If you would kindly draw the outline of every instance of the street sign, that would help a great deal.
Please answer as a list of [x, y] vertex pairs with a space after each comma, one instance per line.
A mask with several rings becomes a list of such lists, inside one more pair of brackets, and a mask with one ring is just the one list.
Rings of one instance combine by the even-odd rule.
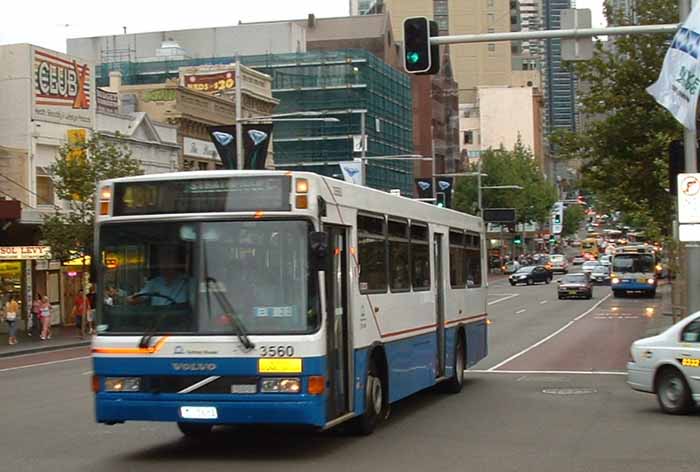
[[490, 209], [483, 209], [483, 217], [484, 221], [488, 222], [497, 223], [515, 223], [516, 219], [516, 210], [513, 208], [494, 208]]
[[688, 223], [696, 224], [700, 222], [700, 173], [684, 173], [678, 175], [678, 211], [679, 223], [683, 224]]
[[[593, 56], [593, 44], [591, 36], [587, 36], [573, 39], [561, 39], [561, 56], [562, 60], [571, 61], [591, 60]], [[565, 9], [561, 11], [561, 29], [574, 29], [591, 28], [591, 9]]]

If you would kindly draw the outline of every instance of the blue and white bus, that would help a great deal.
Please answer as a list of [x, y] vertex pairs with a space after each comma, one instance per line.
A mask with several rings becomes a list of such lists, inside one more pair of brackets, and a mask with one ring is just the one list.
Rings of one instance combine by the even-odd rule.
[[435, 384], [453, 393], [462, 390], [464, 371], [487, 354], [486, 283], [481, 218], [310, 173], [267, 171], [206, 171], [130, 177], [101, 182], [98, 190], [95, 262], [98, 268], [97, 334], [92, 340], [96, 418], [99, 423], [114, 424], [135, 420], [176, 422], [184, 435], [203, 435], [219, 424], [293, 424], [325, 429], [347, 422], [366, 435], [387, 415], [390, 404]]
[[614, 296], [618, 297], [630, 292], [641, 293], [653, 298], [655, 296], [658, 283], [656, 265], [656, 252], [654, 246], [644, 245], [629, 245], [620, 247], [615, 249], [612, 262], [611, 285]]

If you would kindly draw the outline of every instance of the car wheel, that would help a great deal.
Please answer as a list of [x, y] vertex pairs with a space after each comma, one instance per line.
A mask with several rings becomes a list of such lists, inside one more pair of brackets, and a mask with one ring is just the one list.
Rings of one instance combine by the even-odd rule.
[[692, 405], [692, 401], [689, 388], [685, 379], [681, 373], [676, 368], [667, 368], [659, 374], [656, 386], [656, 392], [658, 401], [661, 408], [666, 413], [679, 415], [688, 413]]
[[548, 284], [552, 281], [552, 277], [549, 277], [545, 279], [545, 283]]
[[529, 285], [533, 285], [534, 281], [532, 279], [528, 278], [526, 284]]
[[613, 296], [616, 298], [620, 298], [622, 295], [623, 294], [619, 291], [613, 291]]
[[511, 281], [510, 284], [511, 286], [515, 286], [516, 284], [516, 283]]
[[558, 298], [559, 300], [563, 300], [565, 298], [563, 296], [559, 295]]
[[213, 426], [212, 424], [198, 423], [188, 423], [178, 422], [177, 425], [182, 434], [189, 438], [201, 438], [205, 437], [211, 433]]

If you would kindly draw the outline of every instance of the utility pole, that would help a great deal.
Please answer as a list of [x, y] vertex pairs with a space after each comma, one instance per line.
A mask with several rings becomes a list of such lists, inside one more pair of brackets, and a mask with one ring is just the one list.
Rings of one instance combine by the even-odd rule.
[[242, 94], [241, 65], [239, 57], [237, 53], [236, 58], [235, 83], [235, 108], [236, 130], [236, 145], [237, 167], [238, 170], [243, 170], [244, 168], [243, 142], [242, 119]]

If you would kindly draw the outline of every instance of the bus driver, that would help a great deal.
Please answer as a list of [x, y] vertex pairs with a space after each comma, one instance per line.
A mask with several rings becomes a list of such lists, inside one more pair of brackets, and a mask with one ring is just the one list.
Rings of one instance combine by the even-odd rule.
[[159, 248], [157, 260], [158, 264], [156, 266], [161, 274], [148, 280], [140, 291], [128, 297], [127, 301], [131, 304], [144, 304], [148, 298], [152, 306], [160, 306], [174, 304], [184, 304], [190, 302], [191, 281], [190, 277], [185, 273], [182, 263], [178, 261], [177, 252], [174, 248]]

